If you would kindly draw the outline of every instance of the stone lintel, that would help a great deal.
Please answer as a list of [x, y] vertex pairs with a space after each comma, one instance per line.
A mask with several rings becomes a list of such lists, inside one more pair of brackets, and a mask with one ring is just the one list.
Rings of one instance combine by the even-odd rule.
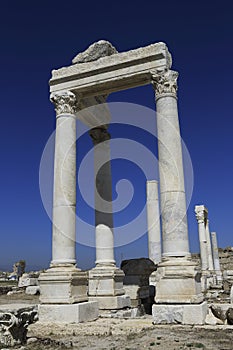
[[116, 91], [122, 90], [148, 84], [151, 82], [151, 71], [159, 69], [159, 70], [168, 69], [171, 67], [171, 56], [165, 43], [160, 42], [145, 47], [132, 50], [125, 52], [117, 53], [111, 56], [103, 57], [91, 62], [79, 63], [52, 71], [52, 77], [50, 81], [50, 91], [53, 92], [63, 90], [70, 90], [73, 92], [87, 96], [106, 94]]

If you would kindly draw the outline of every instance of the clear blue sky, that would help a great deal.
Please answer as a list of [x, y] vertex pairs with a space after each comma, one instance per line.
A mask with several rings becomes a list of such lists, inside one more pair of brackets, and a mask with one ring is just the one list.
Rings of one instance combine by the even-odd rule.
[[[43, 207], [40, 196], [38, 179], [40, 159], [45, 145], [55, 126], [55, 116], [53, 107], [49, 101], [48, 84], [51, 70], [70, 64], [73, 57], [95, 41], [102, 39], [109, 40], [120, 51], [125, 51], [159, 41], [165, 42], [173, 56], [173, 69], [179, 70], [179, 113], [182, 136], [191, 156], [194, 172], [194, 190], [188, 213], [191, 251], [198, 251], [197, 230], [196, 220], [193, 211], [195, 204], [204, 204], [208, 207], [211, 230], [218, 232], [219, 246], [233, 245], [232, 231], [233, 223], [232, 205], [233, 191], [232, 139], [233, 127], [232, 109], [233, 93], [232, 85], [233, 29], [233, 1], [145, 1], [141, 2], [121, 1], [80, 2], [72, 0], [68, 1], [5, 1], [1, 5], [0, 18], [1, 56], [1, 100], [0, 155], [1, 162], [0, 183], [1, 200], [0, 205], [0, 269], [12, 265], [17, 259], [25, 259], [30, 267], [46, 267], [51, 259], [51, 223]], [[153, 94], [150, 87], [146, 87], [117, 93], [111, 96], [110, 100], [137, 103], [154, 108]], [[116, 249], [116, 256], [118, 263], [121, 256], [125, 258], [146, 256], [147, 252], [146, 234], [131, 245]], [[93, 266], [94, 258], [94, 249], [78, 246], [78, 265], [82, 268]], [[136, 213], [145, 200], [143, 187], [136, 193], [137, 199], [131, 213]], [[144, 180], [143, 174], [131, 164], [126, 164], [129, 175], [135, 170], [137, 184], [142, 184]], [[115, 183], [120, 177], [119, 164], [115, 163], [113, 167]], [[83, 215], [89, 215], [89, 222], [93, 214], [90, 210], [83, 210]], [[90, 148], [90, 141], [86, 138], [86, 146]], [[122, 129], [122, 137], [126, 135]]]

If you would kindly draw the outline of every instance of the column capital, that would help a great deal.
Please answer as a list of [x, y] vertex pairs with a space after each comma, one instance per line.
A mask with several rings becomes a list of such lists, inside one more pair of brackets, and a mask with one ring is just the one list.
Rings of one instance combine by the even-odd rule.
[[207, 208], [203, 205], [197, 205], [199, 206], [195, 206], [195, 210], [196, 218], [199, 224], [200, 223], [207, 223], [208, 212]]
[[170, 96], [177, 98], [177, 94], [178, 86], [177, 87], [178, 72], [171, 70], [153, 70], [152, 72], [151, 70], [152, 78], [152, 84], [154, 88], [156, 96], [157, 101], [159, 97]]
[[76, 98], [75, 94], [68, 90], [64, 90], [66, 91], [60, 91], [51, 93], [50, 97], [50, 101], [55, 105], [55, 108], [57, 116], [61, 114], [73, 114], [76, 112], [77, 106], [76, 102]]
[[92, 128], [89, 132], [89, 134], [92, 140], [94, 145], [96, 145], [105, 141], [110, 140], [111, 137], [109, 132], [108, 134], [108, 132], [106, 127], [95, 127], [97, 128]]

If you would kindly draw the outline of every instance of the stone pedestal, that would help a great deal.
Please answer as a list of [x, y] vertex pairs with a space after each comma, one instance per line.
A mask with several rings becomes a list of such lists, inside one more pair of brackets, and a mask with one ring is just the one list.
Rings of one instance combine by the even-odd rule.
[[41, 295], [40, 296], [40, 303], [45, 304], [71, 304], [86, 301], [88, 301], [87, 290], [87, 272], [82, 272], [73, 266], [71, 265], [70, 267], [66, 266], [53, 267], [49, 269], [44, 273], [41, 274], [39, 278]]
[[93, 269], [89, 271], [89, 301], [98, 301], [99, 309], [119, 309], [131, 306], [130, 305], [130, 300], [129, 296], [126, 296], [123, 287], [123, 283], [124, 275], [123, 271], [115, 266], [98, 266]]
[[182, 303], [182, 304], [186, 303], [190, 304], [191, 303], [197, 304], [203, 302], [203, 296], [201, 292], [201, 287], [200, 282], [201, 274], [196, 264], [189, 258], [163, 258], [159, 266], [159, 271], [161, 276], [159, 280], [156, 285], [156, 291], [155, 302], [160, 304], [165, 303], [173, 304]]

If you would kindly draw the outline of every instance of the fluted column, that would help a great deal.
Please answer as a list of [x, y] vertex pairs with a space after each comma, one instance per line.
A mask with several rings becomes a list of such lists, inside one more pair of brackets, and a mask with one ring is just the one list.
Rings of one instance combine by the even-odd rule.
[[76, 262], [75, 252], [76, 232], [75, 228], [76, 210], [76, 119], [74, 114], [76, 109], [76, 99], [74, 94], [69, 91], [62, 91], [60, 92], [52, 93], [50, 97], [52, 103], [54, 103], [56, 112], [56, 136], [55, 145], [54, 168], [54, 183], [53, 206], [53, 228], [52, 251], [52, 260], [51, 265], [75, 264]]
[[157, 265], [161, 260], [161, 244], [160, 221], [159, 203], [158, 194], [158, 181], [153, 180], [151, 181], [147, 181], [147, 211], [148, 233], [148, 255], [151, 260]]
[[157, 115], [158, 147], [159, 159], [160, 188], [161, 202], [162, 223], [163, 257], [181, 257], [190, 255], [189, 247], [186, 212], [186, 203], [184, 183], [184, 176], [182, 156], [181, 138], [180, 133], [177, 104], [177, 83], [178, 73], [170, 70], [159, 72], [153, 72], [152, 77], [152, 82], [155, 90]]

